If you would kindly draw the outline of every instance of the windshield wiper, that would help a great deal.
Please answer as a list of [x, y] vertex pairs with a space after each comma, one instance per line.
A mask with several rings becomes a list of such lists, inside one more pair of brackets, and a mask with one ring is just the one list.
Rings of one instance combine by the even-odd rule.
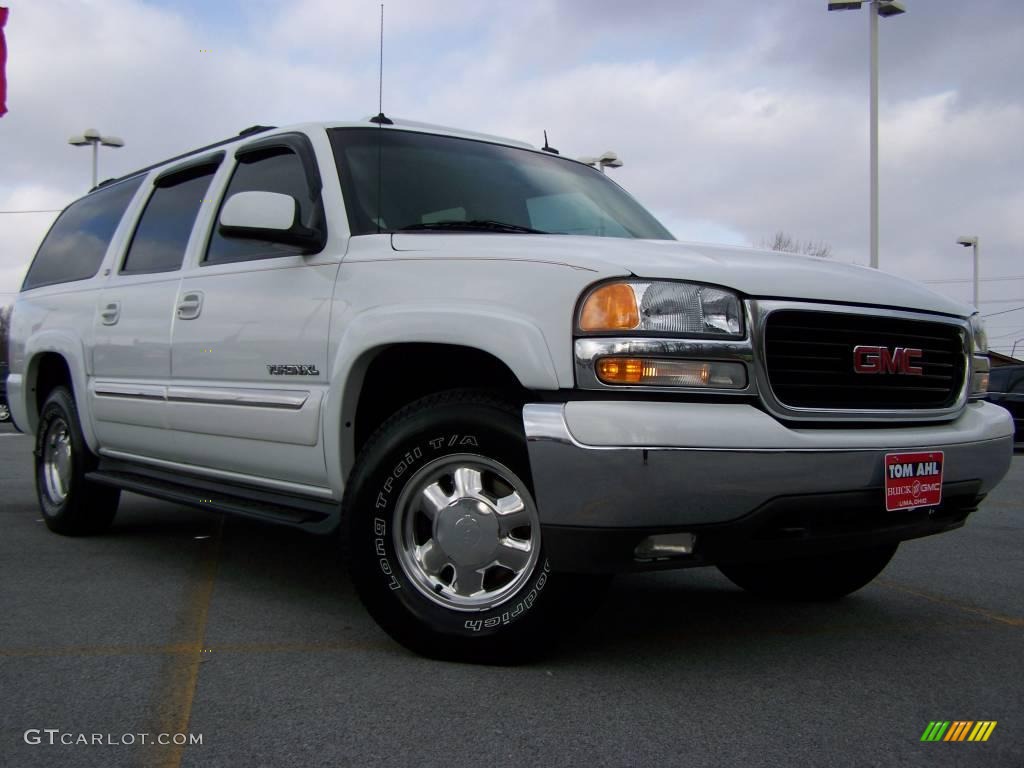
[[403, 227], [399, 231], [461, 231], [484, 232], [550, 234], [543, 231], [519, 225], [493, 220], [481, 220], [446, 220], [413, 224]]

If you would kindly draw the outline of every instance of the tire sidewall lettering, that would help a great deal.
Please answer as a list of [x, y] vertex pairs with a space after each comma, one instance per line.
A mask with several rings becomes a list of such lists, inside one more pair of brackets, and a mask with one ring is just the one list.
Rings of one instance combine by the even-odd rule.
[[478, 633], [483, 628], [491, 629], [508, 624], [522, 615], [532, 607], [547, 581], [547, 577], [550, 570], [549, 562], [545, 559], [542, 571], [536, 582], [526, 595], [519, 600], [511, 607], [501, 606], [502, 611], [500, 615], [492, 616], [486, 619], [471, 619], [464, 622], [465, 629]]
[[369, 528], [372, 557], [384, 588], [416, 614], [427, 614], [449, 626], [449, 631], [474, 635], [487, 631], [494, 632], [521, 619], [530, 613], [548, 581], [551, 566], [545, 558], [532, 580], [528, 581], [521, 592], [506, 602], [482, 614], [469, 614], [435, 605], [412, 589], [406, 589], [407, 577], [395, 561], [394, 545], [389, 527], [393, 508], [407, 482], [419, 468], [442, 456], [472, 449], [482, 455], [489, 455], [483, 447], [487, 442], [480, 433], [454, 431], [450, 432], [436, 432], [431, 436], [416, 440], [416, 446], [404, 449], [398, 461], [390, 460], [384, 465], [390, 467], [385, 478], [377, 480], [368, 497], [373, 500], [374, 512]]

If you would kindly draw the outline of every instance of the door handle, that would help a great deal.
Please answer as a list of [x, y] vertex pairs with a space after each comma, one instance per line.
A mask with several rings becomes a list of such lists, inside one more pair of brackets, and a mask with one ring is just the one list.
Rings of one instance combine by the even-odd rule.
[[199, 291], [192, 291], [182, 295], [177, 308], [177, 314], [179, 319], [188, 320], [197, 318], [201, 312], [203, 300], [203, 294]]
[[113, 325], [117, 323], [120, 315], [120, 301], [115, 301], [107, 304], [101, 309], [100, 314], [102, 324], [107, 325]]

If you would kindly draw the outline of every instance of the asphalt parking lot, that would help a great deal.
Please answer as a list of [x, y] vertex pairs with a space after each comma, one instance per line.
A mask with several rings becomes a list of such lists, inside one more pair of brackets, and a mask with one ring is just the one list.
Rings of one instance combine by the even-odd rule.
[[[369, 765], [580, 766], [1023, 766], [1024, 745], [1024, 455], [1016, 455], [1010, 476], [961, 531], [905, 544], [880, 580], [845, 601], [824, 605], [793, 605], [752, 600], [711, 569], [619, 578], [599, 613], [559, 655], [538, 665], [518, 668], [484, 668], [424, 661], [392, 643], [367, 617], [345, 577], [330, 540], [125, 494], [114, 528], [104, 537], [71, 540], [48, 533], [38, 516], [31, 477], [31, 440], [3, 426], [0, 440], [0, 766], [365, 766]], [[998, 721], [986, 743], [922, 743], [919, 737], [932, 720]], [[202, 745], [59, 743], [62, 734], [113, 735], [201, 734]], [[39, 731], [39, 744], [25, 743], [28, 730]], [[46, 729], [61, 731], [50, 746]]]

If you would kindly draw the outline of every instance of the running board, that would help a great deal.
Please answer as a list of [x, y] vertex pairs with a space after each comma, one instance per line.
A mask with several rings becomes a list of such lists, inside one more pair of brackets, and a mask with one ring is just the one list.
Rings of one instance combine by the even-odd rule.
[[112, 459], [101, 459], [98, 469], [85, 475], [89, 481], [164, 500], [194, 507], [249, 517], [265, 521], [296, 526], [322, 522], [338, 511], [338, 503], [323, 500], [285, 494], [202, 478], [177, 474]]

